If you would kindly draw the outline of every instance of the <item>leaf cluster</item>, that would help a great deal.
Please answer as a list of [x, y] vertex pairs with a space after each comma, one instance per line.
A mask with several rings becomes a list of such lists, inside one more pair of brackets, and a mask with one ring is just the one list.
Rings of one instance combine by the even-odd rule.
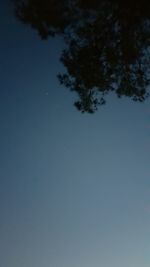
[[93, 113], [101, 105], [105, 103], [105, 97], [109, 92], [114, 91], [118, 97], [127, 96], [136, 101], [143, 102], [148, 96], [148, 86], [150, 82], [150, 2], [147, 0], [133, 0], [127, 1], [115, 0], [113, 1], [107, 0], [30, 0], [14, 0], [15, 12], [18, 19], [37, 30], [42, 39], [46, 39], [50, 36], [61, 35], [66, 43], [66, 49], [62, 51], [60, 58], [66, 69], [66, 73], [58, 75], [59, 81], [72, 91], [77, 92], [79, 100], [75, 102], [75, 105], [80, 111]]

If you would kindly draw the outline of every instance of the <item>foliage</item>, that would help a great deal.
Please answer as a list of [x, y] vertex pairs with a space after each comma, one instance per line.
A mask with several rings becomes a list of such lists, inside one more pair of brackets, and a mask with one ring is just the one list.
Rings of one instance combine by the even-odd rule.
[[74, 104], [80, 111], [93, 113], [99, 105], [105, 104], [105, 95], [113, 90], [118, 97], [127, 96], [136, 101], [144, 101], [148, 95], [148, 86], [150, 82], [150, 2], [147, 0], [133, 0], [127, 1], [116, 0], [112, 1], [108, 0], [44, 0], [13, 0], [17, 18], [37, 30], [42, 39], [47, 39], [49, 36], [62, 35], [66, 43], [66, 48], [62, 53], [60, 59], [66, 68], [66, 73], [58, 75], [59, 81], [72, 91], [78, 92], [79, 100]]

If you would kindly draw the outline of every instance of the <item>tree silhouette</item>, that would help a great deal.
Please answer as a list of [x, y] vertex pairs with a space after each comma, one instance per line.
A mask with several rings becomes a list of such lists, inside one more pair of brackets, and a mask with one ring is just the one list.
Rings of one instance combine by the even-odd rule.
[[148, 96], [148, 86], [150, 82], [150, 0], [133, 0], [127, 1], [116, 0], [112, 1], [108, 0], [31, 0], [13, 0], [15, 8], [15, 14], [19, 20], [37, 30], [42, 39], [46, 39], [51, 36], [62, 35], [66, 44], [66, 49], [62, 51], [60, 59], [66, 68], [66, 73], [57, 75], [61, 84], [63, 84], [71, 90], [77, 92], [79, 99], [74, 105], [81, 111], [93, 113], [101, 105], [105, 103], [105, 95], [112, 91], [114, 91], [118, 97], [127, 96], [136, 101], [144, 101]]

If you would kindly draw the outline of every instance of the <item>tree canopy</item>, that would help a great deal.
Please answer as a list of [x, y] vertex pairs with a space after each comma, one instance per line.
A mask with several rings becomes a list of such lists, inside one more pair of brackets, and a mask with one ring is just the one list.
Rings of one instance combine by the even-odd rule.
[[63, 36], [66, 46], [59, 58], [66, 68], [66, 73], [57, 75], [61, 84], [63, 84], [72, 91], [76, 91], [80, 99], [73, 104], [82, 112], [88, 112], [93, 113], [101, 105], [105, 103], [105, 98], [108, 93], [114, 91], [118, 97], [127, 96], [131, 98], [135, 101], [144, 101], [148, 96], [148, 86], [150, 83], [150, 0], [112, 0], [31, 0], [12, 0], [14, 3], [16, 16], [19, 20], [37, 30], [42, 39], [47, 39], [59, 35]]

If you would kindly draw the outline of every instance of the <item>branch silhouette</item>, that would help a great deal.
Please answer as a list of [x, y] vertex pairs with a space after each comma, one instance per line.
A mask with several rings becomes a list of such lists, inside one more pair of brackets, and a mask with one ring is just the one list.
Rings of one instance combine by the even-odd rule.
[[47, 39], [59, 35], [63, 36], [67, 48], [61, 52], [60, 59], [66, 69], [66, 73], [57, 75], [61, 84], [63, 84], [72, 91], [77, 92], [79, 100], [73, 104], [82, 112], [87, 112], [92, 113], [96, 111], [99, 105], [105, 104], [106, 100], [106, 95], [110, 92], [114, 91], [118, 97], [127, 96], [131, 98], [135, 101], [143, 102], [149, 95], [148, 90], [148, 86], [150, 83], [150, 1], [146, 0], [133, 0], [127, 1], [115, 0], [113, 1], [107, 0], [29, 0], [13, 0], [14, 4], [16, 17], [24, 23], [29, 25], [36, 30], [42, 39]]

